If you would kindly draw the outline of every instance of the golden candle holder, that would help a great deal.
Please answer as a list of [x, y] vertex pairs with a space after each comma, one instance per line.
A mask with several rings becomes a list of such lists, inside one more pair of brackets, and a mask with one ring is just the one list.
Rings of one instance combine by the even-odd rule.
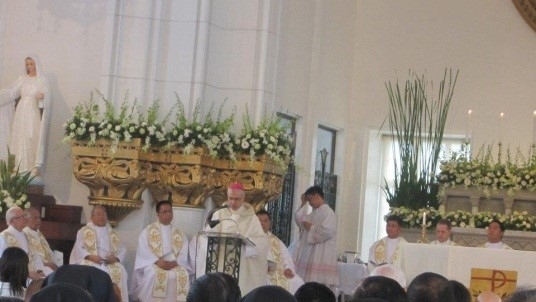
[[424, 224], [422, 224], [421, 235], [419, 239], [418, 238], [417, 243], [426, 244], [430, 244], [430, 242], [428, 238], [427, 231], [427, 226]]

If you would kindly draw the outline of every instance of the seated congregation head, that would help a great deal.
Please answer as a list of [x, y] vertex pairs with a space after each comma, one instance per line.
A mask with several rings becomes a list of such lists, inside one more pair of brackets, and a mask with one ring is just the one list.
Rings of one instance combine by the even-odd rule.
[[336, 302], [336, 298], [335, 295], [331, 289], [325, 285], [317, 282], [307, 282], [299, 287], [294, 296], [298, 302]]
[[407, 290], [408, 302], [427, 302], [431, 301], [440, 302], [455, 302], [454, 292], [451, 284], [448, 279], [438, 274], [430, 272], [426, 272], [415, 277], [409, 285]]
[[361, 301], [366, 298], [367, 299], [371, 298], [382, 299], [389, 301], [396, 302], [403, 302], [407, 301], [407, 296], [405, 291], [403, 287], [396, 281], [390, 278], [382, 276], [369, 276], [361, 281], [358, 286], [353, 296], [354, 301]]
[[462, 284], [462, 283], [455, 280], [451, 280], [449, 281], [453, 289], [454, 294], [456, 302], [471, 302], [472, 300], [470, 292], [465, 285]]
[[479, 294], [476, 299], [477, 302], [500, 302], [502, 301], [501, 297], [497, 294], [491, 291], [484, 291]]
[[516, 289], [513, 293], [512, 293], [503, 299], [504, 302], [536, 302], [536, 287], [530, 287], [522, 286], [517, 288]]
[[297, 302], [296, 298], [286, 290], [281, 287], [273, 285], [264, 285], [266, 286], [261, 286], [254, 289], [247, 294], [242, 298], [241, 302], [270, 302], [274, 301], [281, 302]]
[[392, 264], [384, 264], [376, 267], [371, 271], [370, 276], [383, 276], [394, 280], [398, 282], [402, 288], [406, 288], [407, 284], [406, 277], [404, 273], [400, 267]]
[[69, 302], [73, 301], [82, 302], [92, 302], [96, 301], [89, 292], [85, 290], [80, 287], [70, 283], [59, 282], [47, 286], [43, 288], [37, 292], [31, 297], [30, 302]]
[[241, 298], [241, 292], [237, 283], [230, 274], [218, 272], [213, 273], [209, 273], [199, 277], [195, 280], [189, 290], [187, 297], [187, 302], [238, 302]]
[[9, 285], [9, 292], [11, 296], [19, 297], [23, 297], [26, 289], [26, 282], [29, 275], [28, 268], [29, 258], [25, 251], [17, 247], [8, 247], [3, 252], [0, 259], [0, 281], [1, 281]]

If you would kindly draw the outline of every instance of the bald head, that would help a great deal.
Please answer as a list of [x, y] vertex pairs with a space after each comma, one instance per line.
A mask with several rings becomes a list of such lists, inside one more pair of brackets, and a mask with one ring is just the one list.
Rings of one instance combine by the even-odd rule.
[[499, 295], [491, 291], [484, 291], [477, 296], [477, 302], [500, 302], [502, 301]]

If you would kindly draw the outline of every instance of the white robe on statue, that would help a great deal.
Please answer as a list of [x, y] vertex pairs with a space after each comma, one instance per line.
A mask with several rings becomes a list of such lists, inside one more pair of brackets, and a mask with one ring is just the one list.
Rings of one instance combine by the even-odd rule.
[[9, 227], [0, 233], [0, 256], [4, 251], [7, 247], [18, 247], [25, 251], [28, 255], [29, 259], [29, 263], [28, 267], [29, 271], [36, 271], [40, 270], [47, 275], [53, 271], [44, 265], [40, 258], [36, 256], [36, 253], [29, 248], [29, 244], [27, 236], [24, 231], [19, 231], [12, 226], [7, 226]]
[[[333, 210], [326, 204], [322, 204], [319, 208], [313, 209], [311, 213], [306, 214], [304, 206], [296, 213], [295, 221], [300, 227], [300, 241], [294, 252], [297, 274], [302, 277], [305, 282], [318, 282], [332, 287], [339, 284], [339, 278], [337, 262], [337, 246], [336, 242], [337, 236], [337, 218]], [[307, 221], [312, 223], [310, 230], [302, 229], [302, 221]]]
[[[304, 284], [303, 279], [297, 275], [293, 260], [285, 244], [276, 236], [270, 232], [267, 233], [270, 243], [267, 259], [270, 261], [274, 262], [276, 267], [272, 271], [270, 268], [268, 272], [267, 285], [276, 285], [282, 287], [294, 295], [294, 294], [300, 286]], [[290, 269], [293, 273], [295, 277], [289, 278], [285, 277], [284, 272], [286, 269]]]
[[[134, 301], [150, 302], [163, 301], [169, 302], [182, 301], [186, 301], [186, 296], [189, 289], [189, 277], [191, 269], [188, 263], [188, 239], [179, 229], [171, 225], [162, 225], [158, 221], [145, 228], [139, 236], [131, 290], [131, 295]], [[176, 261], [178, 266], [171, 270], [163, 270], [156, 266], [155, 262], [161, 258], [167, 261]]]
[[[81, 228], [77, 233], [76, 241], [71, 252], [69, 263], [74, 264], [89, 265], [100, 269], [106, 272], [110, 275], [112, 282], [118, 286], [121, 292], [121, 298], [123, 302], [128, 301], [128, 291], [127, 282], [128, 276], [124, 266], [120, 263], [125, 259], [126, 249], [121, 243], [117, 234], [109, 225], [102, 227], [95, 226], [91, 221], [86, 226]], [[103, 259], [107, 258], [112, 254], [121, 261], [111, 264], [102, 263], [98, 264], [84, 258], [90, 255], [96, 255]]]
[[[10, 152], [15, 155], [18, 164], [21, 172], [31, 171], [35, 168], [40, 168], [44, 165], [45, 159], [45, 152], [47, 139], [49, 118], [51, 106], [51, 93], [45, 76], [41, 69], [41, 64], [39, 58], [35, 55], [28, 55], [34, 60], [37, 74], [34, 78], [27, 75], [20, 76], [13, 86], [0, 92], [0, 150], [0, 156], [4, 156], [8, 153], [6, 146], [9, 145]], [[44, 93], [44, 98], [38, 101], [35, 96], [39, 92]], [[15, 100], [20, 97], [20, 99], [15, 109]]]
[[[242, 244], [239, 274], [239, 285], [243, 297], [255, 288], [265, 285], [266, 283], [268, 265], [267, 261], [268, 245], [268, 237], [262, 229], [260, 222], [251, 205], [247, 203], [243, 203], [241, 207], [236, 211], [226, 208], [216, 211], [211, 220], [219, 220], [222, 222], [213, 228], [206, 226], [205, 231], [214, 232], [232, 233], [234, 234], [238, 233], [252, 241], [256, 246]], [[197, 238], [197, 254], [195, 263], [196, 269], [196, 277], [204, 275], [206, 270], [206, 260], [207, 238], [200, 234]], [[237, 230], [237, 223], [239, 228]]]

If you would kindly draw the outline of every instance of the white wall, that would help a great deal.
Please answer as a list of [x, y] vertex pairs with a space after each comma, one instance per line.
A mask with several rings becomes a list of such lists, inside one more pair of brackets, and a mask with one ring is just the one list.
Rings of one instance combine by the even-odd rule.
[[[446, 67], [459, 68], [460, 74], [447, 127], [449, 133], [464, 134], [467, 109], [473, 109], [473, 137], [475, 146], [497, 140], [499, 112], [505, 112], [503, 127], [505, 143], [527, 149], [532, 139], [532, 113], [536, 106], [536, 34], [522, 19], [511, 2], [500, 0], [486, 1], [442, 0], [358, 1], [339, 0], [325, 1], [222, 1], [196, 0], [147, 2], [143, 1], [86, 0], [70, 1], [48, 0], [0, 1], [0, 87], [7, 87], [23, 70], [23, 61], [27, 53], [38, 53], [52, 80], [54, 99], [53, 116], [45, 176], [45, 193], [55, 195], [59, 203], [87, 206], [87, 189], [72, 177], [69, 146], [59, 144], [63, 134], [62, 123], [69, 118], [74, 105], [87, 99], [91, 90], [98, 87], [120, 100], [126, 88], [149, 103], [156, 98], [172, 99], [172, 91], [178, 91], [190, 107], [199, 96], [209, 102], [222, 100], [226, 97], [242, 112], [245, 103], [252, 106], [258, 118], [264, 109], [280, 109], [301, 117], [298, 121], [298, 162], [297, 195], [312, 184], [317, 126], [321, 124], [339, 129], [335, 170], [339, 178], [337, 213], [339, 217], [338, 248], [342, 251], [359, 249], [361, 233], [371, 231], [374, 226], [362, 225], [367, 169], [378, 163], [369, 163], [367, 136], [370, 129], [378, 129], [387, 114], [387, 96], [383, 83], [398, 77], [403, 80], [409, 69], [426, 73], [437, 82]], [[131, 257], [140, 220], [145, 224], [155, 218], [147, 201], [143, 209], [130, 214], [118, 229], [127, 239]]]

